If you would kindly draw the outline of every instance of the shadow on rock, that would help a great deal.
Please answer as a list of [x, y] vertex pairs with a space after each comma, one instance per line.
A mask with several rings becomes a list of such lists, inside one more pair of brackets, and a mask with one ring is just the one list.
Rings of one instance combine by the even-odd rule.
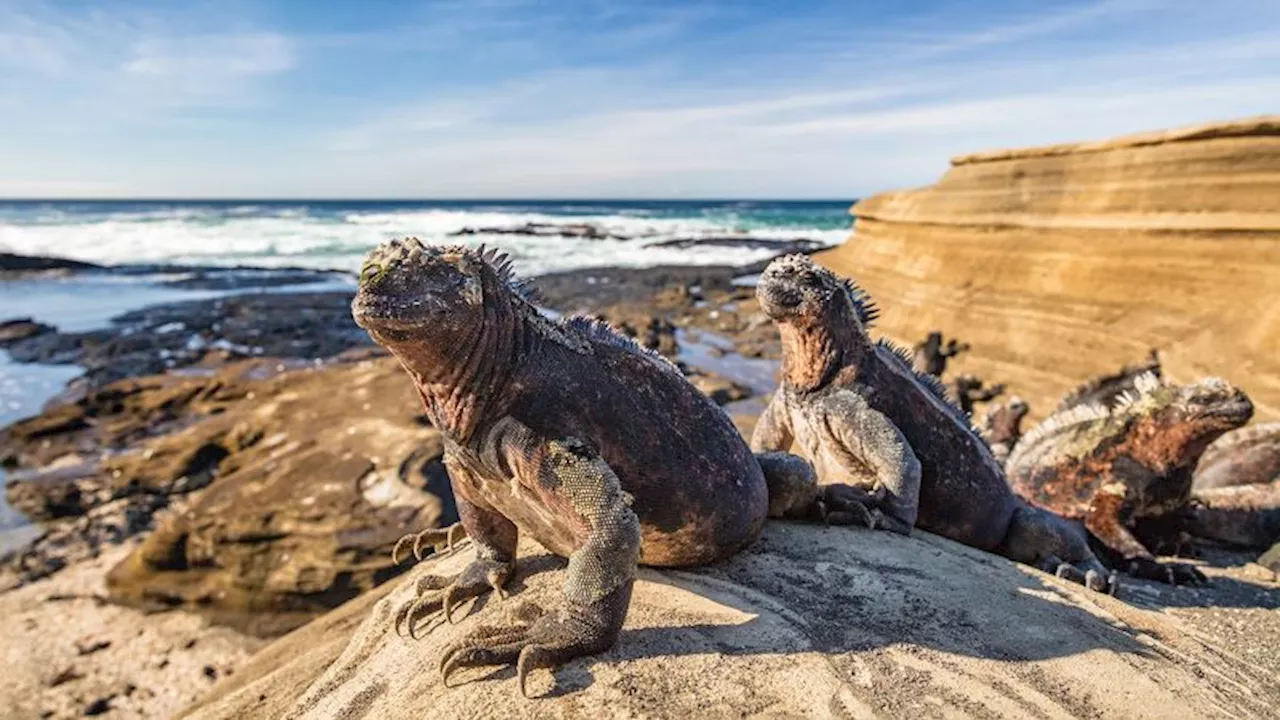
[[531, 713], [549, 717], [713, 717], [751, 715], [936, 717], [949, 708], [977, 715], [1103, 717], [1132, 717], [1132, 697], [1143, 697], [1143, 711], [1158, 715], [1264, 714], [1280, 695], [1280, 685], [1257, 666], [1201, 641], [1172, 618], [1075, 587], [1028, 568], [924, 533], [911, 538], [847, 529], [772, 523], [755, 546], [724, 562], [695, 570], [641, 570], [623, 632], [613, 649], [530, 677], [532, 701], [521, 698], [509, 667], [459, 671], [445, 688], [435, 668], [444, 646], [479, 627], [513, 623], [524, 601], [557, 608], [563, 572], [546, 572], [564, 562], [523, 546], [518, 592], [507, 600], [474, 605], [456, 625], [434, 622], [416, 642], [395, 634], [396, 610], [410, 600], [419, 574], [455, 575], [472, 559], [471, 549], [424, 563], [394, 589], [356, 600], [306, 628], [278, 641], [188, 713], [189, 718], [276, 717], [506, 717]]

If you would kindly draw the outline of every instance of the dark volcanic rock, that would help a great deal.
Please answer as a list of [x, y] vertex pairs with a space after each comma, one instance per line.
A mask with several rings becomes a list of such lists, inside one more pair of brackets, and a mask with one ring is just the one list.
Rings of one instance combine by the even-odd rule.
[[796, 253], [809, 254], [827, 248], [825, 244], [815, 240], [804, 238], [776, 239], [753, 237], [745, 236], [718, 236], [679, 238], [647, 243], [644, 248], [665, 248], [686, 249], [698, 247], [725, 247], [756, 250], [770, 250], [780, 255]]
[[450, 237], [470, 236], [479, 234], [492, 235], [506, 235], [548, 237], [565, 237], [595, 239], [611, 239], [626, 240], [634, 236], [611, 233], [596, 225], [588, 223], [567, 223], [561, 224], [530, 222], [522, 225], [489, 227], [468, 227], [449, 233]]
[[0, 322], [0, 347], [7, 347], [14, 343], [32, 338], [38, 335], [46, 334], [55, 330], [52, 326], [37, 322], [30, 318], [22, 318]]
[[196, 268], [189, 270], [185, 276], [176, 279], [164, 281], [158, 284], [166, 287], [196, 290], [231, 290], [251, 288], [269, 288], [302, 285], [327, 281], [346, 276], [344, 272], [300, 269], [263, 270], [259, 268]]
[[199, 364], [219, 364], [230, 359], [260, 356], [312, 360], [334, 356], [353, 347], [373, 345], [351, 318], [349, 292], [321, 293], [258, 293], [153, 306], [116, 317], [111, 328], [78, 333], [32, 332], [5, 345], [12, 358], [20, 362], [79, 364], [86, 369], [84, 377], [75, 381], [71, 399], [120, 379], [149, 375]]
[[21, 255], [5, 252], [0, 252], [0, 278], [13, 274], [52, 271], [74, 271], [100, 269], [102, 266], [67, 258], [40, 256], [31, 256]]

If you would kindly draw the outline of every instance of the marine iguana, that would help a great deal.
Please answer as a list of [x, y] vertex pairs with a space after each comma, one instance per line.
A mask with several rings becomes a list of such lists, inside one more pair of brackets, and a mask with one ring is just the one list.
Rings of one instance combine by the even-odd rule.
[[1150, 374], [1159, 379], [1164, 376], [1158, 350], [1152, 349], [1149, 353], [1147, 359], [1139, 363], [1125, 365], [1117, 372], [1095, 376], [1066, 393], [1051, 413], [1056, 414], [1075, 406], [1086, 405], [1097, 405], [1107, 408], [1111, 407], [1119, 398], [1134, 391], [1134, 384], [1138, 377]]
[[1235, 547], [1265, 549], [1280, 541], [1280, 480], [1261, 483], [1241, 484], [1192, 490], [1191, 500], [1183, 511], [1180, 529], [1191, 536]]
[[1031, 507], [1012, 493], [991, 453], [963, 413], [950, 403], [938, 379], [912, 368], [910, 354], [884, 341], [872, 342], [866, 331], [878, 313], [865, 292], [804, 256], [791, 255], [773, 261], [760, 276], [756, 291], [763, 311], [776, 322], [782, 337], [782, 382], [756, 426], [751, 445], [756, 452], [785, 450], [795, 443], [800, 454], [812, 462], [821, 482], [856, 483], [872, 489], [877, 526], [907, 534], [913, 526], [1067, 577], [1098, 591], [1114, 587], [1105, 568], [1090, 550], [1080, 529], [1046, 511]]
[[[515, 278], [505, 255], [462, 247], [430, 247], [411, 237], [386, 243], [370, 253], [362, 269], [352, 310], [357, 323], [399, 360], [412, 378], [430, 420], [445, 438], [444, 459], [455, 495], [461, 525], [476, 547], [476, 559], [455, 579], [427, 576], [418, 581], [415, 600], [398, 611], [397, 628], [406, 623], [412, 636], [419, 617], [441, 611], [450, 622], [455, 604], [493, 590], [501, 596], [513, 570], [518, 534], [528, 534], [553, 553], [569, 558], [562, 608], [522, 627], [479, 629], [445, 649], [439, 665], [444, 677], [461, 667], [515, 663], [522, 693], [528, 672], [608, 649], [616, 641], [627, 610], [638, 563], [666, 567], [696, 566], [726, 557], [754, 542], [767, 516], [818, 515], [827, 504], [851, 522], [862, 507], [818, 486], [808, 463], [784, 452], [754, 456], [725, 413], [691, 386], [670, 362], [591, 318], [573, 318], [557, 323], [539, 313], [525, 284]], [[457, 530], [443, 529], [411, 535], [414, 544], [457, 540]]]
[[1220, 378], [1207, 378], [1190, 385], [1169, 385], [1150, 372], [1134, 379], [1133, 390], [1120, 396], [1110, 408], [1095, 404], [1076, 405], [1053, 415], [1022, 437], [1006, 463], [1006, 474], [1015, 491], [1032, 503], [1081, 522], [1087, 530], [1131, 575], [1175, 584], [1204, 582], [1203, 575], [1191, 565], [1158, 562], [1152, 552], [1132, 532], [1138, 522], [1177, 513], [1186, 506], [1191, 489], [1192, 471], [1205, 448], [1220, 435], [1249, 421], [1254, 408], [1245, 394]]
[[983, 418], [982, 425], [979, 429], [980, 435], [987, 443], [998, 463], [1003, 467], [1010, 453], [1022, 435], [1022, 422], [1029, 412], [1029, 404], [1019, 396], [1013, 395], [1004, 402], [989, 409]]
[[948, 360], [971, 348], [968, 343], [962, 343], [953, 338], [944, 344], [942, 332], [932, 331], [927, 335], [925, 340], [914, 346], [912, 356], [912, 365], [919, 371], [940, 378], [945, 372]]
[[953, 402], [967, 415], [972, 415], [976, 402], [989, 402], [1003, 393], [1006, 388], [1002, 383], [984, 387], [984, 381], [974, 375], [962, 374], [952, 380], [949, 389]]
[[1280, 481], [1280, 422], [1269, 422], [1249, 425], [1227, 433], [1208, 446], [1198, 463], [1194, 475], [1193, 487], [1197, 490], [1238, 485], [1248, 485]]

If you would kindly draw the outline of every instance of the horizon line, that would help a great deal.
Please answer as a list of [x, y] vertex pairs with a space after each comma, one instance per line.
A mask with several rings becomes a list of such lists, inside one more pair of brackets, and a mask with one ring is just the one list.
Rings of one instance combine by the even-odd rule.
[[694, 198], [646, 197], [473, 197], [443, 198], [393, 197], [307, 197], [303, 196], [263, 197], [205, 196], [173, 197], [148, 196], [126, 197], [122, 196], [102, 197], [34, 197], [0, 197], [0, 203], [26, 203], [37, 202], [60, 203], [80, 202], [86, 203], [137, 202], [231, 202], [260, 203], [283, 202], [418, 202], [422, 203], [441, 202], [529, 202], [533, 203], [568, 202], [594, 203], [621, 202], [709, 203], [718, 202], [856, 202], [859, 198], [836, 197], [832, 198], [816, 197], [716, 197]]

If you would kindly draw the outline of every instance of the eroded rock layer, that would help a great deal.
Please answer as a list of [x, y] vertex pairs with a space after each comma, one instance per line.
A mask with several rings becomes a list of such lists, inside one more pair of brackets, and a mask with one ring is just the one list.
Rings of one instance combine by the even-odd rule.
[[858, 280], [882, 306], [881, 332], [910, 343], [937, 329], [971, 343], [973, 349], [955, 360], [951, 370], [1005, 383], [1032, 403], [1032, 415], [1043, 416], [1064, 392], [1084, 379], [1145, 358], [1150, 349], [1160, 349], [1168, 376], [1183, 380], [1206, 374], [1221, 374], [1247, 390], [1256, 403], [1258, 418], [1280, 418], [1280, 115], [1088, 143], [983, 153], [954, 158], [948, 172], [932, 187], [876, 195], [854, 205], [855, 235], [846, 245], [818, 256], [823, 263]]

